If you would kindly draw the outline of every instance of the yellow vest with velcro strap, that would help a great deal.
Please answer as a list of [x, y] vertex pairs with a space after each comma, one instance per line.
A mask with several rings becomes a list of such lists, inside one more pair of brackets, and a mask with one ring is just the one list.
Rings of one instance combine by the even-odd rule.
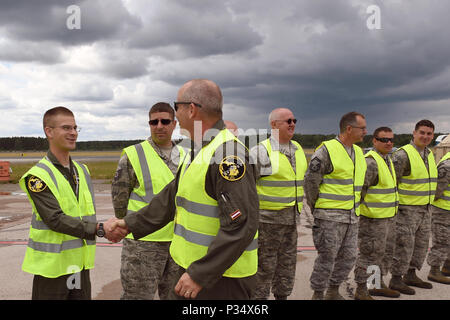
[[79, 181], [79, 195], [78, 200], [69, 182], [61, 173], [48, 159], [44, 158], [20, 178], [20, 186], [27, 194], [32, 206], [33, 214], [31, 224], [28, 244], [22, 268], [25, 272], [50, 278], [56, 278], [68, 274], [72, 274], [83, 269], [89, 269], [94, 268], [96, 244], [96, 240], [85, 240], [65, 234], [53, 231], [47, 226], [40, 216], [25, 184], [25, 178], [30, 175], [36, 176], [45, 183], [57, 200], [61, 209], [65, 215], [89, 222], [96, 222], [94, 192], [89, 172], [86, 166], [73, 161], [78, 173]]
[[[437, 207], [447, 210], [450, 212], [450, 183], [449, 183], [444, 191], [443, 195], [437, 200], [434, 200], [432, 204]], [[440, 163], [448, 159], [450, 159], [450, 152], [446, 152], [448, 153], [442, 157], [439, 163]]]
[[[195, 261], [199, 260], [207, 254], [208, 248], [218, 234], [220, 226], [218, 201], [208, 195], [205, 188], [206, 175], [215, 151], [227, 141], [234, 140], [242, 144], [232, 133], [224, 129], [207, 145], [202, 148], [189, 165], [189, 156], [185, 157], [181, 170], [176, 198], [176, 212], [174, 236], [170, 248], [170, 252], [173, 259], [177, 264], [186, 269]], [[257, 272], [257, 241], [258, 233], [256, 232], [253, 240], [231, 267], [226, 270], [223, 275], [225, 277], [240, 278], [252, 275]]]
[[364, 157], [371, 157], [376, 161], [378, 169], [378, 181], [377, 185], [371, 186], [369, 187], [365, 196], [360, 206], [360, 211], [361, 215], [371, 218], [389, 218], [394, 216], [398, 210], [398, 195], [396, 177], [393, 164], [390, 158], [389, 159], [391, 169], [390, 171], [385, 161], [377, 152], [370, 150]]
[[428, 161], [429, 171], [428, 171], [422, 158], [413, 145], [409, 144], [400, 148], [406, 151], [410, 162], [411, 174], [408, 176], [399, 177], [399, 183], [398, 188], [400, 205], [426, 205], [432, 203], [435, 195], [437, 184], [437, 168], [433, 154], [430, 150], [428, 157]]
[[[153, 197], [159, 193], [168, 183], [174, 179], [174, 175], [149, 142], [146, 140], [138, 144], [127, 147], [123, 150], [122, 155], [126, 153], [136, 175], [139, 185], [133, 189], [130, 195], [127, 208], [127, 214], [138, 211], [149, 204]], [[173, 236], [173, 228], [174, 230], [173, 220], [164, 227], [138, 240], [143, 241], [171, 241]], [[176, 146], [180, 154], [179, 167], [185, 153], [183, 148]], [[134, 239], [131, 233], [126, 238]]]
[[[323, 180], [319, 188], [319, 197], [315, 204], [315, 208], [328, 209], [337, 209], [350, 210], [355, 208], [355, 212], [359, 217], [360, 211], [360, 197], [367, 167], [363, 152], [360, 147], [353, 145], [355, 153], [355, 162], [353, 162], [343, 145], [336, 138], [322, 143], [327, 148], [333, 167], [333, 171], [329, 174], [323, 175]], [[317, 149], [323, 145], [321, 144]]]
[[259, 200], [259, 205], [260, 209], [277, 211], [294, 206], [297, 201], [298, 212], [301, 212], [303, 205], [303, 199], [304, 191], [303, 186], [307, 163], [305, 155], [301, 146], [295, 141], [291, 142], [298, 148], [295, 152], [296, 171], [294, 171], [290, 162], [286, 156], [279, 151], [273, 151], [269, 138], [261, 143], [266, 149], [268, 153], [272, 170], [272, 174], [268, 176], [262, 177], [257, 181], [257, 189]]

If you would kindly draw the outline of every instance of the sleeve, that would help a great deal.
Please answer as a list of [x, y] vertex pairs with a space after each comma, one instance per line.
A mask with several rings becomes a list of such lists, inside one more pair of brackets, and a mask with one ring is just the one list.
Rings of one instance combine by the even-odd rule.
[[178, 177], [177, 173], [177, 177], [168, 184], [166, 186], [161, 192], [157, 194], [147, 206], [136, 212], [128, 214], [124, 217], [124, 219], [130, 231], [133, 235], [134, 239], [139, 239], [162, 228], [168, 223], [173, 220], [176, 212], [175, 199], [177, 191]]
[[116, 217], [120, 219], [126, 215], [127, 211], [128, 203], [130, 195], [132, 191], [138, 182], [133, 168], [125, 153], [120, 159], [118, 165], [114, 178], [113, 178], [111, 187], [112, 201]]
[[393, 153], [392, 159], [394, 166], [396, 174], [397, 180], [397, 184], [398, 184], [401, 177], [410, 175], [411, 170], [410, 167], [409, 159], [407, 153], [403, 150], [401, 149]]
[[248, 153], [242, 145], [234, 145], [237, 149], [237, 156], [245, 165], [245, 170], [239, 170], [240, 179], [231, 181], [226, 174], [222, 175], [219, 170], [219, 165], [223, 158], [218, 158], [210, 165], [206, 177], [206, 191], [210, 196], [218, 201], [219, 210], [220, 228], [216, 237], [209, 247], [206, 255], [200, 259], [192, 263], [187, 270], [189, 274], [194, 281], [207, 288], [213, 286], [222, 276], [225, 271], [232, 266], [254, 239], [258, 226], [258, 216], [259, 202], [256, 189], [255, 166], [249, 163], [249, 158]]
[[272, 174], [271, 162], [266, 149], [263, 145], [259, 144], [255, 146], [250, 150], [250, 163], [254, 165], [256, 177], [257, 180], [263, 176], [267, 176]]
[[437, 200], [442, 197], [444, 192], [448, 186], [450, 182], [450, 160], [447, 160], [440, 163], [437, 168], [438, 169], [437, 190], [436, 188], [435, 200]]
[[367, 157], [366, 160], [367, 165], [367, 169], [365, 174], [365, 178], [361, 193], [361, 199], [364, 199], [365, 196], [369, 187], [373, 186], [378, 184], [378, 167], [376, 161], [371, 157]]
[[305, 177], [304, 190], [307, 203], [310, 208], [314, 208], [316, 202], [319, 196], [319, 187], [323, 180], [323, 176], [332, 172], [333, 168], [332, 167], [330, 158], [328, 154], [328, 151], [325, 146], [318, 148], [311, 158]]
[[40, 216], [46, 225], [53, 231], [88, 240], [95, 240], [97, 222], [88, 222], [66, 215], [62, 210], [58, 202], [53, 194], [43, 181], [41, 181], [42, 185], [42, 191], [31, 190], [28, 182], [31, 176], [28, 176], [25, 181], [28, 192]]

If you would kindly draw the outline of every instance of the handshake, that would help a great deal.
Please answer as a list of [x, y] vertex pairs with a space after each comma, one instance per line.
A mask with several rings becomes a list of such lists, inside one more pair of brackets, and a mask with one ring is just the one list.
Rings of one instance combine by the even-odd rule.
[[118, 219], [115, 217], [108, 219], [104, 224], [105, 238], [114, 243], [116, 243], [122, 240], [129, 232], [128, 228], [124, 220], [122, 219]]

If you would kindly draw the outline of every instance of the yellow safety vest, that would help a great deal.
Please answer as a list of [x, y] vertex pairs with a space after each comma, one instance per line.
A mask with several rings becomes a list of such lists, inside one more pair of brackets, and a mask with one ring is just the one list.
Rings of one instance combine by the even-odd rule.
[[[319, 197], [315, 204], [315, 208], [330, 209], [339, 209], [350, 210], [355, 208], [355, 212], [359, 217], [360, 211], [360, 197], [367, 167], [363, 152], [360, 147], [353, 145], [355, 152], [355, 164], [352, 160], [342, 144], [336, 138], [322, 143], [327, 148], [333, 167], [333, 171], [329, 174], [324, 175], [323, 180], [319, 188]], [[321, 144], [318, 148], [322, 146]]]
[[413, 145], [409, 144], [400, 148], [406, 151], [410, 162], [411, 174], [408, 176], [399, 177], [399, 183], [398, 188], [400, 205], [426, 205], [432, 203], [436, 191], [437, 183], [437, 168], [433, 154], [430, 150], [428, 157], [429, 172], [428, 171], [422, 158], [419, 153]]
[[[224, 129], [207, 145], [202, 148], [191, 163], [189, 165], [189, 159], [185, 159], [181, 169], [178, 190], [176, 196], [176, 211], [174, 236], [170, 248], [170, 252], [172, 257], [177, 264], [186, 269], [194, 262], [206, 255], [210, 244], [214, 240], [218, 233], [220, 226], [218, 202], [207, 194], [205, 187], [205, 183], [206, 175], [215, 151], [226, 142], [232, 140], [239, 142], [233, 134]], [[257, 253], [258, 243], [257, 239], [258, 233], [256, 233], [253, 240], [233, 265], [224, 272], [223, 276], [227, 277], [240, 278], [252, 275], [257, 272]]]
[[21, 187], [27, 194], [32, 206], [33, 214], [30, 228], [28, 245], [22, 267], [25, 272], [50, 278], [56, 278], [68, 274], [72, 274], [83, 269], [89, 269], [94, 268], [96, 244], [96, 240], [85, 240], [65, 234], [53, 231], [43, 221], [38, 212], [25, 184], [25, 178], [30, 175], [36, 176], [46, 184], [58, 202], [65, 215], [89, 222], [96, 222], [94, 195], [93, 188], [89, 172], [86, 166], [73, 161], [79, 175], [79, 195], [78, 200], [70, 184], [57, 168], [48, 160], [48, 159], [44, 158], [23, 175], [19, 182]]
[[392, 217], [398, 212], [398, 195], [395, 171], [390, 157], [389, 160], [392, 171], [391, 171], [382, 157], [376, 151], [370, 150], [364, 157], [371, 157], [376, 161], [378, 169], [378, 184], [368, 188], [367, 193], [361, 203], [360, 210], [361, 215], [371, 218], [387, 218]]
[[[153, 197], [159, 193], [168, 183], [174, 179], [174, 175], [149, 142], [146, 140], [138, 144], [127, 147], [122, 151], [122, 155], [126, 153], [136, 175], [139, 185], [133, 189], [130, 195], [127, 208], [127, 214], [138, 211], [149, 204]], [[167, 225], [153, 233], [137, 240], [146, 241], [171, 241], [173, 236], [173, 220], [167, 224]], [[177, 145], [180, 155], [180, 165], [185, 153], [183, 148]], [[126, 238], [134, 239], [131, 233]]]
[[[447, 210], [450, 212], [450, 183], [449, 183], [444, 191], [443, 195], [437, 200], [434, 200], [432, 204], [437, 207]], [[450, 152], [446, 152], [448, 153], [442, 157], [439, 163], [440, 163], [450, 158]]]
[[273, 150], [269, 138], [261, 143], [267, 150], [271, 164], [272, 174], [268, 176], [262, 177], [257, 181], [257, 190], [259, 199], [260, 209], [277, 211], [294, 206], [297, 201], [298, 211], [301, 212], [303, 205], [303, 199], [304, 191], [303, 186], [307, 163], [305, 155], [301, 146], [295, 141], [291, 141], [297, 148], [295, 153], [296, 169], [295, 173], [290, 162], [286, 156], [280, 152]]

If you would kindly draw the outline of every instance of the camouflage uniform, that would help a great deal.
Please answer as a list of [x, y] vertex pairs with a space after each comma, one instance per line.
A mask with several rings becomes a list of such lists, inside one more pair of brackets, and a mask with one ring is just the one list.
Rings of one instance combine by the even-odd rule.
[[[390, 218], [371, 218], [361, 215], [359, 218], [358, 243], [359, 252], [355, 267], [355, 282], [360, 283], [366, 283], [368, 278], [367, 268], [372, 265], [376, 265], [380, 267], [382, 274], [386, 275], [390, 267], [394, 248], [393, 243], [395, 240], [395, 216]], [[374, 186], [378, 184], [378, 166], [374, 158], [366, 157], [367, 169], [365, 179], [361, 194], [361, 199], [363, 199], [369, 187]], [[390, 163], [387, 156], [379, 155], [385, 159], [388, 167], [391, 171], [395, 169], [390, 167]]]
[[[405, 275], [409, 269], [415, 269], [420, 270], [425, 259], [427, 253], [431, 231], [431, 205], [399, 205], [399, 209], [396, 220], [396, 241], [392, 266], [391, 271], [392, 275], [399, 276]], [[403, 177], [411, 174], [410, 162], [407, 153], [401, 149], [393, 154], [393, 161], [398, 181]], [[419, 150], [411, 140], [411, 144], [418, 150], [428, 170], [428, 156], [430, 151], [427, 147], [423, 152]]]
[[[450, 211], [434, 206], [432, 206], [432, 248], [428, 255], [427, 262], [430, 266], [440, 267], [446, 259], [450, 259]], [[441, 198], [444, 191], [447, 188], [450, 181], [450, 159], [447, 159], [439, 164], [438, 169], [438, 177], [436, 194], [435, 199]]]
[[[316, 202], [319, 196], [319, 187], [323, 180], [323, 176], [332, 172], [333, 168], [327, 148], [322, 145], [313, 155], [310, 162], [309, 167], [305, 175], [305, 195], [309, 206], [313, 208], [314, 224], [312, 231], [314, 244], [318, 252], [318, 255], [315, 261], [313, 271], [310, 279], [311, 287], [314, 291], [323, 291], [329, 286], [338, 286], [347, 279], [348, 275], [352, 269], [356, 260], [358, 227], [358, 217], [355, 213], [354, 209], [350, 210], [336, 209], [318, 209], [314, 208]], [[343, 145], [346, 150], [354, 162], [354, 149]]]
[[[298, 235], [297, 230], [296, 219], [298, 216], [297, 203], [293, 207], [289, 207], [275, 212], [271, 210], [267, 210], [259, 209], [259, 216], [258, 261], [257, 284], [253, 299], [268, 299], [271, 291], [277, 297], [286, 297], [291, 294], [295, 280], [297, 249], [297, 241]], [[265, 147], [261, 145], [256, 145], [250, 152], [252, 159], [257, 165], [258, 177], [272, 175], [272, 170], [269, 156]], [[273, 150], [278, 150], [286, 156], [290, 162], [295, 173], [296, 170], [295, 152], [298, 148], [291, 142], [288, 144], [280, 144], [275, 139], [271, 138], [270, 142], [272, 146]]]
[[[175, 277], [178, 267], [170, 256], [169, 252], [170, 242], [142, 241], [131, 239], [124, 239], [121, 260], [121, 280], [123, 289], [121, 299], [144, 299], [149, 300], [153, 299], [157, 288], [160, 299], [167, 299], [170, 289], [173, 288]], [[131, 192], [139, 183], [133, 168], [125, 153], [119, 161], [117, 170], [112, 183], [112, 197], [116, 218], [123, 218], [127, 212], [128, 200]], [[148, 140], [157, 153], [175, 176], [178, 167], [179, 153], [177, 147], [163, 148], [159, 147], [150, 137]]]

